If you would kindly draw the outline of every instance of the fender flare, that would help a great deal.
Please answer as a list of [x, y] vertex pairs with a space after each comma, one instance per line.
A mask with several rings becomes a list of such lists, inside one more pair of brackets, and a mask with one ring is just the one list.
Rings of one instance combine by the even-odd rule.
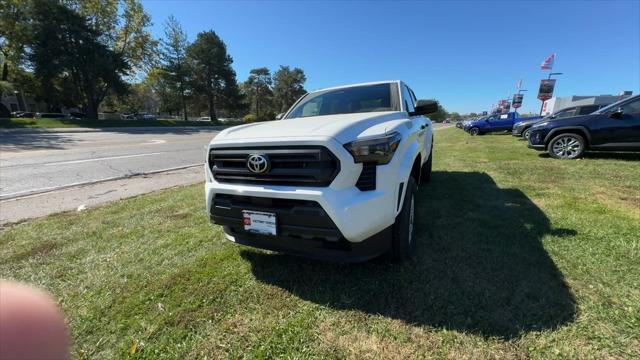
[[554, 128], [551, 130], [549, 132], [545, 137], [544, 141], [545, 145], [547, 144], [554, 135], [560, 132], [567, 130], [579, 130], [585, 134], [587, 138], [588, 143], [591, 143], [591, 135], [587, 128], [583, 126], [564, 126], [562, 127]]
[[[399, 201], [396, 205], [394, 202], [396, 212], [395, 210], [396, 215], [402, 207], [404, 199], [404, 195], [406, 191], [408, 180], [411, 174], [411, 171], [415, 162], [417, 158], [421, 155], [418, 146], [418, 142], [414, 141], [411, 145], [409, 145], [405, 152], [405, 155], [400, 164], [398, 168], [398, 174], [397, 178], [396, 185], [397, 186], [402, 183], [403, 185], [400, 194], [396, 194], [399, 198]], [[422, 167], [423, 163], [422, 158], [421, 160], [420, 167]], [[416, 179], [416, 182], [419, 182], [419, 179]]]

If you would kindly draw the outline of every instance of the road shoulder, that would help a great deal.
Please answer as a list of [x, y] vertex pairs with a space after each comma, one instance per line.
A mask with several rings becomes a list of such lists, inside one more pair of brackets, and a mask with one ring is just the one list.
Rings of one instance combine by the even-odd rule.
[[69, 211], [80, 211], [106, 203], [151, 192], [169, 188], [189, 185], [204, 182], [204, 174], [202, 166], [197, 166], [184, 169], [159, 173], [131, 177], [123, 179], [64, 189], [12, 199], [0, 201], [0, 226], [3, 226], [28, 219], [41, 217], [60, 212]]

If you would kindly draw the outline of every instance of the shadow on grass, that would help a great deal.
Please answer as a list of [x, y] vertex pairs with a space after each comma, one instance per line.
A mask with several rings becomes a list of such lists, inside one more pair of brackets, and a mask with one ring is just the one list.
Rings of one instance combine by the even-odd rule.
[[[636, 152], [618, 152], [612, 151], [608, 152], [606, 151], [602, 151], [596, 152], [588, 151], [583, 154], [582, 159], [600, 159], [611, 160], [634, 161], [640, 161], [640, 151]], [[547, 152], [539, 153], [539, 157], [553, 159]], [[564, 161], [563, 159], [559, 161]]]
[[432, 182], [420, 189], [418, 200], [419, 222], [418, 245], [414, 259], [404, 263], [391, 263], [383, 259], [361, 264], [343, 264], [320, 262], [244, 249], [241, 255], [251, 263], [253, 273], [259, 281], [282, 288], [303, 299], [336, 309], [357, 310], [401, 320], [407, 323], [448, 329], [489, 337], [514, 338], [529, 332], [556, 328], [574, 320], [576, 313], [575, 300], [561, 273], [542, 246], [541, 239], [546, 234], [562, 237], [575, 235], [576, 231], [568, 229], [551, 229], [549, 218], [518, 189], [499, 189], [488, 174], [473, 172], [434, 172]]

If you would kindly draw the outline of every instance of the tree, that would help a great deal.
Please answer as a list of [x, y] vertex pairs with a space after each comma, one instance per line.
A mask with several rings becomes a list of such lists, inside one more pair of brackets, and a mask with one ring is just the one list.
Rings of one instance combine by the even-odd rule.
[[163, 63], [164, 77], [170, 89], [178, 94], [180, 99], [184, 120], [188, 120], [187, 114], [186, 95], [189, 71], [186, 56], [188, 44], [186, 35], [176, 17], [170, 16], [165, 23], [165, 37], [161, 41], [162, 48], [161, 51], [161, 58]]
[[[258, 119], [267, 118], [269, 114], [267, 114], [266, 108], [271, 99], [272, 94], [271, 87], [272, 81], [270, 72], [267, 67], [251, 69], [250, 74], [245, 84], [245, 86], [253, 101], [255, 113]], [[263, 114], [259, 113], [262, 109]]]
[[444, 121], [448, 116], [448, 115], [447, 111], [439, 103], [438, 107], [438, 111], [434, 113], [430, 114], [428, 114], [429, 119], [433, 121], [440, 122]]
[[181, 96], [172, 90], [165, 74], [162, 68], [152, 68], [147, 73], [144, 82], [159, 100], [158, 112], [167, 112], [171, 115], [178, 109], [181, 107]]
[[281, 65], [279, 70], [274, 73], [273, 78], [273, 88], [274, 100], [276, 108], [281, 113], [285, 112], [300, 97], [305, 94], [304, 84], [306, 81], [306, 77], [302, 69], [296, 67], [292, 71], [289, 66], [283, 66]]
[[158, 43], [147, 30], [151, 23], [151, 17], [145, 12], [140, 0], [63, 0], [64, 4], [86, 18], [89, 26], [99, 35], [98, 41], [119, 55], [131, 67], [133, 75], [142, 70], [148, 70], [155, 63]]
[[231, 67], [233, 61], [231, 57], [227, 52], [226, 45], [215, 32], [210, 30], [198, 34], [196, 40], [188, 47], [187, 52], [189, 58], [192, 74], [193, 72], [192, 83], [195, 94], [202, 94], [206, 97], [209, 116], [213, 122], [217, 120], [215, 108], [217, 101], [223, 102], [234, 103], [239, 96], [236, 80], [236, 75], [234, 71]]
[[99, 41], [100, 35], [88, 25], [87, 20], [69, 8], [52, 1], [37, 1], [33, 3], [32, 38], [28, 57], [34, 70], [34, 76], [41, 84], [40, 95], [50, 106], [62, 103], [68, 105], [80, 104], [84, 112], [91, 118], [97, 118], [98, 107], [110, 90], [120, 94], [125, 93], [128, 87], [122, 78], [128, 74], [129, 67], [126, 61], [118, 54]]
[[0, 64], [2, 68], [0, 81], [10, 81], [9, 75], [11, 64], [15, 70], [23, 63], [24, 59], [25, 48], [29, 42], [28, 21], [31, 16], [29, 10], [29, 2], [21, 0], [0, 0], [0, 31]]

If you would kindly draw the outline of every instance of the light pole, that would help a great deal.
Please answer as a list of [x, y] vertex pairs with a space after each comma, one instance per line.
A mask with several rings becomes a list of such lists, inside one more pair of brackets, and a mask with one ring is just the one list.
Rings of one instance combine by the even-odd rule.
[[[564, 73], [555, 72], [557, 73], [552, 72], [550, 73], [549, 74], [547, 80], [552, 79], [550, 78], [554, 75], [561, 75]], [[544, 104], [546, 100], [542, 100], [544, 101], [541, 101], [540, 115], [542, 115], [542, 111], [544, 106]]]

